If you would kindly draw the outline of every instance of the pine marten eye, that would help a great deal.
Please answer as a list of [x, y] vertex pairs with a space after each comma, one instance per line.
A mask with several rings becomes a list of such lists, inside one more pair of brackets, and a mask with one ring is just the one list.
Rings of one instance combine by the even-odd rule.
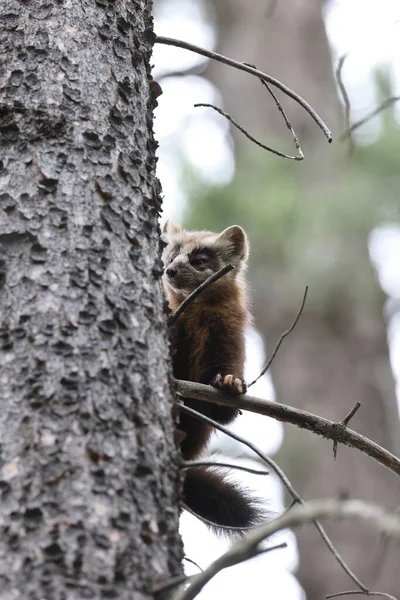
[[190, 264], [196, 268], [197, 267], [199, 267], [204, 266], [207, 261], [208, 260], [204, 257], [198, 256], [190, 259]]

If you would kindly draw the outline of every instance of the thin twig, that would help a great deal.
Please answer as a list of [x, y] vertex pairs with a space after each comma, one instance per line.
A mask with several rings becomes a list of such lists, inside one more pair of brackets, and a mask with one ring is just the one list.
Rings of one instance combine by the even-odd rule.
[[329, 129], [321, 118], [311, 106], [300, 96], [278, 80], [256, 69], [212, 51], [207, 50], [190, 43], [175, 39], [162, 36], [155, 36], [155, 43], [158, 43], [182, 48], [228, 65], [246, 72], [259, 78], [276, 87], [303, 107], [310, 115], [323, 132], [329, 143], [332, 141], [332, 135]]
[[195, 289], [188, 297], [184, 299], [180, 305], [171, 316], [168, 321], [169, 327], [172, 327], [183, 312], [197, 297], [201, 293], [209, 286], [215, 282], [234, 269], [235, 265], [231, 264], [227, 264], [218, 271], [212, 275]]
[[382, 111], [384, 110], [394, 103], [400, 100], [400, 96], [396, 96], [387, 99], [381, 103], [378, 107], [363, 118], [359, 120], [354, 123], [346, 130], [340, 135], [340, 140], [343, 140], [350, 136], [352, 132], [370, 120]]
[[307, 296], [308, 290], [308, 286], [306, 286], [301, 305], [297, 314], [290, 328], [282, 334], [270, 358], [265, 366], [262, 370], [258, 377], [249, 384], [248, 383], [247, 390], [258, 381], [268, 370], [276, 356], [282, 343], [287, 336], [293, 331], [296, 326], [303, 311], [305, 304]]
[[193, 106], [196, 107], [205, 107], [211, 108], [223, 116], [245, 135], [249, 139], [258, 146], [269, 152], [270, 152], [280, 157], [291, 160], [300, 161], [304, 159], [304, 155], [296, 156], [288, 155], [280, 151], [266, 145], [259, 141], [254, 137], [244, 128], [235, 121], [232, 116], [228, 113], [219, 108], [214, 105], [206, 103], [198, 103]]
[[272, 546], [264, 548], [257, 550], [256, 555], [257, 556], [264, 555], [262, 554], [268, 553], [275, 550], [287, 548], [288, 545], [287, 542], [282, 542], [282, 543]]
[[338, 423], [297, 408], [248, 395], [231, 396], [211, 386], [180, 380], [175, 380], [177, 394], [180, 398], [200, 400], [215, 404], [223, 405], [264, 415], [285, 423], [290, 423], [300, 428], [305, 429], [332, 441], [336, 440], [340, 443], [359, 450], [395, 474], [400, 476], [400, 459], [378, 444], [362, 435], [348, 428], [338, 427]]
[[186, 462], [182, 463], [181, 468], [184, 469], [189, 469], [193, 467], [217, 467], [234, 469], [244, 471], [256, 475], [269, 475], [269, 471], [262, 471], [236, 464], [216, 462], [200, 461], [195, 462]]
[[382, 592], [363, 592], [360, 590], [349, 590], [351, 591], [346, 591], [330, 594], [325, 596], [326, 600], [343, 596], [356, 595], [362, 595], [370, 597], [381, 597], [386, 598], [389, 600], [397, 600], [397, 598], [390, 594]]
[[[267, 89], [269, 93], [272, 97], [275, 103], [285, 122], [286, 126], [289, 130], [292, 136], [295, 147], [298, 152], [299, 156], [298, 155], [297, 160], [304, 160], [304, 155], [301, 148], [300, 143], [290, 121], [289, 120], [282, 105], [274, 92], [266, 81], [260, 80], [261, 84]], [[256, 68], [256, 66], [249, 63], [244, 63], [251, 67]]]
[[370, 573], [369, 580], [371, 583], [371, 585], [376, 585], [381, 577], [386, 557], [389, 547], [390, 540], [386, 536], [382, 534], [380, 538], [378, 547], [372, 560], [372, 564], [370, 568]]
[[269, 522], [255, 528], [242, 539], [233, 544], [230, 549], [211, 564], [203, 572], [194, 576], [186, 588], [181, 587], [174, 596], [174, 600], [193, 600], [203, 588], [217, 573], [226, 568], [242, 562], [252, 557], [256, 554], [259, 544], [266, 538], [281, 530], [295, 527], [308, 522], [314, 522], [319, 518], [357, 518], [375, 526], [380, 530], [400, 539], [400, 519], [387, 513], [380, 507], [360, 501], [325, 500], [310, 502], [307, 506], [295, 507], [289, 512]]
[[201, 572], [205, 569], [202, 569], [198, 563], [186, 556], [184, 556], [183, 559], [184, 560], [190, 563], [196, 567]]
[[[340, 57], [336, 71], [336, 78], [338, 86], [342, 96], [345, 107], [345, 130], [350, 131], [350, 114], [351, 107], [349, 97], [342, 78], [342, 71], [344, 63], [348, 55], [346, 52], [345, 54]], [[348, 138], [349, 136], [349, 154], [351, 155], [354, 150], [354, 141], [352, 136], [350, 132]]]
[[152, 593], [157, 594], [165, 591], [183, 583], [189, 583], [190, 579], [194, 577], [194, 575], [187, 576], [189, 575], [181, 574], [183, 575], [178, 575], [167, 580], [159, 583], [154, 583], [152, 586]]
[[[272, 458], [270, 458], [252, 443], [213, 420], [193, 409], [183, 404], [179, 404], [180, 410], [191, 415], [197, 419], [212, 425], [216, 429], [221, 431], [252, 449], [264, 462], [273, 469], [289, 493], [296, 502], [305, 506], [305, 502], [293, 487], [288, 477]], [[367, 591], [368, 589], [356, 575], [352, 571], [339, 554], [320, 523], [316, 520], [313, 520], [315, 525], [326, 545], [343, 569], [349, 576], [362, 590]]]
[[[349, 412], [346, 416], [341, 422], [337, 424], [338, 427], [342, 427], [345, 429], [352, 418], [356, 413], [361, 406], [361, 402], [357, 402], [354, 406]], [[336, 460], [337, 456], [338, 441], [335, 439], [333, 444], [333, 448], [334, 460]]]

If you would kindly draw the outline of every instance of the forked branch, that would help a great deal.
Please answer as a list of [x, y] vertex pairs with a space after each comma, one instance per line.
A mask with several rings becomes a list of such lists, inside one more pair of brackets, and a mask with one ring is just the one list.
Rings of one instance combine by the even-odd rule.
[[[324, 500], [320, 501], [314, 501], [302, 506], [296, 506], [281, 516], [252, 530], [241, 540], [233, 544], [230, 549], [215, 561], [204, 571], [192, 577], [188, 587], [179, 589], [173, 600], [193, 600], [206, 584], [218, 573], [224, 569], [249, 559], [257, 554], [261, 542], [275, 533], [284, 529], [296, 527], [304, 523], [315, 522], [316, 519], [327, 518], [356, 519], [365, 521], [387, 535], [400, 539], [400, 518], [394, 515], [385, 512], [381, 507], [357, 500], [344, 501], [334, 500]], [[385, 595], [378, 592], [371, 592], [367, 590], [364, 595]]]
[[308, 430], [327, 439], [358, 449], [395, 474], [400, 476], [400, 459], [378, 444], [347, 427], [343, 422], [339, 423], [287, 405], [247, 395], [231, 396], [210, 386], [176, 379], [176, 389], [178, 396], [184, 399], [194, 399], [241, 409], [271, 417], [279, 421], [292, 424], [300, 428]]
[[162, 36], [156, 36], [155, 43], [173, 46], [188, 50], [246, 72], [276, 87], [303, 107], [310, 115], [323, 132], [329, 143], [332, 142], [332, 135], [328, 127], [317, 113], [304, 99], [278, 80], [255, 68], [243, 63], [234, 60], [217, 53], [205, 49], [184, 41]]

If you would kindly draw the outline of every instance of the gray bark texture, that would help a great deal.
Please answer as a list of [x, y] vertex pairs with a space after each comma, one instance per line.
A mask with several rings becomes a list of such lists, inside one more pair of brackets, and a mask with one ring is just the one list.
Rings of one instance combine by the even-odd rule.
[[178, 477], [169, 375], [170, 365], [162, 289], [157, 218], [160, 190], [155, 174], [155, 144], [152, 131], [152, 87], [149, 63], [152, 45], [151, 0], [81, 0], [77, 2], [1, 0], [0, 13], [0, 304], [1, 326], [0, 370], [1, 400], [0, 427], [0, 599], [64, 600], [110, 598], [141, 600], [153, 599], [152, 584], [180, 573], [182, 549], [178, 531]]

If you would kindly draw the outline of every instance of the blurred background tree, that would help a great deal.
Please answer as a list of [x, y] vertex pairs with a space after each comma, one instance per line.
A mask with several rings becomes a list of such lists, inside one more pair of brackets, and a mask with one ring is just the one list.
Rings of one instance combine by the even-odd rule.
[[[217, 0], [203, 6], [215, 26], [216, 52], [251, 63], [290, 86], [315, 108], [334, 132], [334, 144], [330, 147], [308, 114], [290, 99], [279, 96], [298, 135], [307, 160], [301, 162], [286, 161], [256, 148], [239, 132], [233, 131], [236, 167], [232, 181], [227, 186], [212, 186], [188, 166], [185, 171], [185, 187], [188, 197], [184, 223], [190, 228], [221, 230], [232, 223], [240, 223], [250, 236], [252, 250], [249, 276], [256, 325], [271, 348], [293, 320], [306, 285], [310, 286], [308, 301], [299, 324], [271, 368], [277, 400], [340, 422], [358, 400], [363, 404], [350, 426], [396, 453], [400, 454], [400, 430], [394, 383], [389, 360], [384, 313], [385, 298], [369, 258], [369, 235], [380, 223], [400, 222], [400, 172], [399, 168], [400, 138], [394, 106], [385, 112], [379, 137], [367, 145], [358, 145], [350, 156], [348, 142], [339, 142], [339, 135], [345, 126], [324, 19], [323, 0], [252, 0]], [[391, 474], [353, 450], [341, 447], [334, 463], [331, 445], [309, 433], [287, 426], [278, 460], [302, 495], [311, 498], [346, 495], [384, 504], [393, 510], [398, 504], [400, 484]], [[211, 61], [203, 74], [220, 90], [223, 108], [260, 141], [291, 154], [291, 137], [273, 101], [255, 78]], [[327, 529], [341, 553], [364, 583], [394, 594], [400, 589], [398, 551], [386, 554], [382, 569], [378, 569], [379, 537], [362, 525], [335, 524]], [[297, 532], [300, 558], [299, 579], [309, 600], [318, 600], [327, 594], [353, 587], [313, 528], [308, 527]], [[382, 98], [392, 95], [390, 76], [385, 72], [376, 72], [376, 90]]]

